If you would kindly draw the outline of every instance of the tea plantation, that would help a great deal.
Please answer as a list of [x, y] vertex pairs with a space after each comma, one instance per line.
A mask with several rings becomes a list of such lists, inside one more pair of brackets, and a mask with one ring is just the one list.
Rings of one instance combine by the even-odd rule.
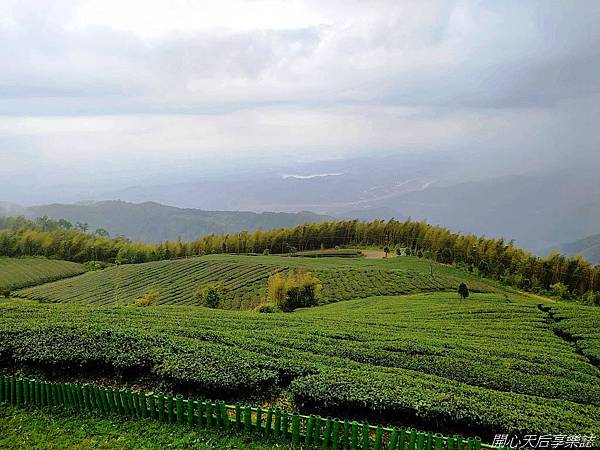
[[0, 302], [0, 358], [3, 366], [27, 375], [39, 375], [133, 385], [222, 399], [250, 400], [263, 404], [283, 404], [298, 410], [443, 431], [472, 432], [487, 437], [502, 431], [537, 433], [600, 433], [600, 371], [594, 358], [600, 333], [600, 309], [550, 303], [540, 309], [538, 302], [516, 295], [481, 293], [461, 302], [454, 292], [365, 298], [336, 303], [286, 314], [272, 314], [167, 306], [144, 308], [42, 304], [26, 300], [7, 300]]
[[0, 292], [5, 291], [10, 291], [28, 286], [36, 285], [81, 274], [85, 272], [84, 265], [66, 261], [54, 260], [50, 260], [43, 258], [6, 258], [0, 257]]
[[455, 290], [461, 280], [467, 280], [472, 290], [483, 292], [494, 292], [499, 290], [490, 282], [486, 282], [461, 270], [410, 257], [385, 260], [368, 260], [360, 258], [314, 258], [270, 256], [240, 256], [213, 255], [204, 257], [116, 266], [69, 279], [21, 290], [13, 295], [40, 301], [95, 305], [123, 305], [130, 304], [150, 290], [160, 291], [159, 305], [198, 305], [194, 293], [198, 287], [211, 282], [218, 282], [227, 290], [219, 307], [226, 309], [250, 309], [260, 303], [265, 291], [268, 277], [273, 273], [295, 267], [302, 267], [315, 273], [323, 284], [322, 299], [324, 303], [382, 295], [396, 295], [428, 291]]

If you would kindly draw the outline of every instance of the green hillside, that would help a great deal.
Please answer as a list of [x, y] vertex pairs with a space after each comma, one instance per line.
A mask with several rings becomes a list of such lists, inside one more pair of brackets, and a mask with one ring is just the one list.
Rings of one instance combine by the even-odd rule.
[[483, 292], [497, 291], [494, 285], [460, 270], [412, 257], [395, 258], [387, 260], [372, 260], [361, 258], [328, 258], [324, 259], [275, 256], [247, 256], [213, 255], [203, 257], [115, 266], [99, 271], [87, 273], [79, 277], [55, 282], [18, 291], [13, 295], [41, 301], [97, 305], [122, 305], [131, 303], [151, 290], [160, 291], [159, 305], [198, 305], [193, 293], [200, 287], [211, 282], [219, 282], [227, 289], [220, 307], [227, 309], [250, 309], [260, 303], [266, 289], [267, 279], [271, 274], [294, 267], [302, 267], [315, 273], [323, 284], [322, 301], [326, 303], [378, 295], [395, 295], [429, 291], [456, 290], [460, 281], [465, 280], [473, 290]]
[[8, 258], [0, 257], [0, 291], [10, 291], [28, 286], [36, 285], [81, 274], [85, 272], [83, 265], [66, 261], [54, 260], [50, 260], [43, 258]]
[[[286, 314], [267, 314], [188, 307], [161, 307], [147, 308], [56, 305], [15, 300], [0, 302], [0, 353], [4, 364], [17, 364], [25, 373], [42, 369], [65, 376], [108, 379], [118, 383], [165, 387], [197, 396], [256, 400], [268, 404], [284, 402], [296, 409], [346, 417], [369, 416], [369, 420], [414, 426], [435, 431], [459, 430], [485, 436], [504, 431], [542, 433], [600, 433], [600, 370], [572, 342], [554, 332], [550, 314], [540, 309], [535, 301], [511, 295], [508, 300], [501, 294], [475, 294], [465, 301], [459, 301], [454, 293], [432, 293], [398, 297], [377, 297], [336, 303]], [[600, 309], [585, 308], [586, 338], [593, 342], [600, 338]]]

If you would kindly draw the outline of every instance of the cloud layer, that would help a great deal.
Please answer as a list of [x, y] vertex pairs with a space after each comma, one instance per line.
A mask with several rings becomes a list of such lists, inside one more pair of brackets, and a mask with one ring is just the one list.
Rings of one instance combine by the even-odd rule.
[[600, 106], [600, 2], [568, 2], [328, 1], [143, 2], [127, 1], [67, 1], [45, 2], [8, 0], [0, 5], [0, 57], [5, 63], [0, 74], [0, 178], [45, 170], [66, 178], [70, 167], [84, 176], [103, 174], [108, 177], [141, 169], [176, 168], [181, 165], [256, 158], [315, 159], [378, 151], [466, 149], [489, 156], [490, 166], [553, 165], [582, 162], [598, 156]]

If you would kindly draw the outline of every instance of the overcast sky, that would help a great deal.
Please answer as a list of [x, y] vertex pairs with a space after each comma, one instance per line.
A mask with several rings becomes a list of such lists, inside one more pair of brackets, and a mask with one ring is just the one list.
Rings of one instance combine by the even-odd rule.
[[192, 1], [120, 0], [76, 1], [2, 0], [0, 8], [0, 185], [25, 175], [38, 182], [50, 180], [79, 181], [100, 176], [128, 176], [146, 169], [151, 173], [192, 166], [201, 168], [235, 159], [308, 160], [380, 152], [468, 149], [490, 157], [489, 161], [513, 161], [514, 167], [573, 164], [600, 159], [600, 1], [594, 1], [359, 1]]

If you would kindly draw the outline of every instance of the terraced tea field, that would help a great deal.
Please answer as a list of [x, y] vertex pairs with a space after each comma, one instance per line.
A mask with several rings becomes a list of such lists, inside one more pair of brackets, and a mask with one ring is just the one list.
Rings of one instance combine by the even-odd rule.
[[115, 266], [99, 271], [89, 272], [79, 277], [19, 291], [15, 295], [46, 302], [63, 302], [101, 306], [106, 305], [124, 305], [132, 303], [147, 292], [154, 289], [160, 292], [159, 305], [193, 305], [197, 303], [193, 295], [198, 286], [212, 282], [222, 283], [227, 292], [223, 308], [248, 308], [257, 303], [261, 293], [265, 288], [269, 275], [281, 269], [270, 265], [217, 261], [201, 258], [191, 258], [179, 260], [150, 262], [150, 263]]
[[561, 312], [562, 304], [548, 304], [570, 318], [555, 322], [532, 299], [511, 295], [508, 302], [503, 294], [475, 294], [466, 301], [459, 301], [453, 293], [430, 293], [398, 297], [376, 297], [342, 302], [285, 314], [266, 314], [187, 307], [134, 308], [41, 304], [24, 300], [0, 301], [0, 362], [27, 372], [54, 374], [76, 378], [93, 376], [128, 384], [139, 384], [212, 398], [254, 400], [266, 404], [283, 402], [303, 411], [412, 426], [437, 431], [457, 430], [487, 436], [504, 431], [536, 433], [600, 433], [600, 372], [594, 361], [574, 344], [553, 331], [557, 324], [581, 335], [579, 343], [596, 342], [600, 336], [600, 310], [569, 305]]
[[85, 272], [83, 265], [71, 262], [58, 260], [50, 260], [42, 258], [8, 258], [0, 257], [0, 291], [10, 291], [28, 286], [36, 285], [81, 274]]
[[159, 305], [195, 305], [194, 292], [199, 286], [212, 282], [219, 282], [227, 289], [220, 307], [226, 309], [250, 309], [260, 303], [265, 291], [268, 277], [273, 273], [295, 267], [303, 267], [315, 273], [323, 284], [323, 302], [327, 303], [379, 295], [395, 295], [431, 291], [455, 290], [462, 280], [466, 280], [472, 290], [482, 292], [493, 292], [498, 290], [492, 284], [456, 269], [437, 265], [433, 277], [430, 266], [415, 258], [395, 258], [396, 262], [341, 258], [312, 259], [273, 256], [261, 257], [216, 255], [204, 257], [130, 265], [115, 266], [70, 279], [18, 291], [17, 296], [45, 302], [56, 302], [95, 305], [123, 305], [131, 303], [148, 291], [155, 289], [160, 292]]

